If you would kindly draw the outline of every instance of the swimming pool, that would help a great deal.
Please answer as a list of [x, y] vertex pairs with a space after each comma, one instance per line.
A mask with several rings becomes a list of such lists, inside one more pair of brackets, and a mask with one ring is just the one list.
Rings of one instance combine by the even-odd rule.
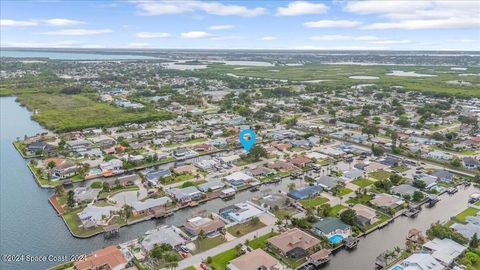
[[392, 268], [390, 269], [393, 270], [402, 270], [405, 268], [401, 267], [403, 266], [397, 265]]
[[341, 243], [339, 242], [343, 241], [344, 237], [342, 235], [338, 234], [334, 235], [329, 238], [330, 243], [334, 244]]

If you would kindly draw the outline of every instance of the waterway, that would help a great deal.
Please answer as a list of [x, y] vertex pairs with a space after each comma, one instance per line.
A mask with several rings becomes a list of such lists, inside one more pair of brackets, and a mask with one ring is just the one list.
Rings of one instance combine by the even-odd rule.
[[[48, 202], [48, 197], [53, 194], [52, 190], [42, 189], [37, 186], [26, 166], [26, 162], [13, 147], [12, 142], [17, 138], [42, 132], [42, 127], [30, 119], [30, 113], [16, 102], [14, 97], [0, 97], [0, 137], [1, 141], [0, 152], [0, 255], [21, 255], [44, 256], [52, 255], [57, 256], [89, 253], [102, 247], [127, 241], [143, 235], [146, 231], [163, 224], [183, 225], [188, 218], [204, 211], [212, 212], [230, 204], [247, 200], [254, 196], [259, 196], [265, 192], [277, 192], [281, 190], [286, 191], [288, 183], [299, 180], [286, 179], [280, 183], [261, 187], [260, 191], [254, 192], [247, 191], [237, 194], [233, 200], [226, 202], [220, 199], [212, 200], [194, 208], [184, 209], [165, 219], [148, 221], [122, 228], [118, 237], [106, 241], [102, 235], [87, 239], [79, 239], [72, 237], [67, 228]], [[341, 251], [333, 257], [327, 269], [372, 269], [376, 256], [384, 250], [403, 245], [405, 236], [409, 229], [413, 227], [424, 230], [428, 227], [431, 222], [438, 220], [445, 220], [465, 208], [468, 196], [475, 191], [471, 186], [467, 190], [462, 189], [456, 194], [452, 196], [444, 195], [439, 203], [433, 208], [422, 211], [416, 219], [401, 218], [383, 229], [375, 232], [362, 239], [356, 250], [352, 252]], [[8, 262], [0, 261], [0, 269], [43, 269], [59, 263], [50, 261], [34, 262]]]
[[130, 60], [153, 59], [158, 59], [151, 56], [140, 55], [118, 54], [106, 54], [96, 53], [74, 52], [65, 52], [43, 51], [28, 51], [2, 50], [0, 53], [0, 57], [5, 57], [28, 58], [47, 58], [57, 60]]

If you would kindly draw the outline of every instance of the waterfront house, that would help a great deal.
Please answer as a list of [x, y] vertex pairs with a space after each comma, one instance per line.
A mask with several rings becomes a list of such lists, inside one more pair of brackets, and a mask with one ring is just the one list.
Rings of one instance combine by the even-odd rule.
[[218, 190], [224, 187], [225, 185], [223, 181], [219, 180], [215, 180], [211, 181], [208, 181], [208, 182], [197, 186], [198, 189], [203, 192], [209, 192]]
[[446, 170], [436, 170], [431, 173], [432, 176], [437, 177], [438, 181], [445, 182], [451, 182], [454, 178], [456, 176], [452, 173]]
[[404, 201], [404, 200], [399, 197], [392, 195], [384, 193], [380, 193], [382, 194], [376, 194], [374, 200], [373, 198], [370, 202], [371, 204], [380, 208], [387, 209], [393, 209], [402, 205], [403, 205]]
[[184, 238], [180, 229], [174, 226], [163, 226], [156, 229], [147, 231], [143, 239], [140, 244], [146, 252], [150, 252], [155, 246], [164, 243], [171, 245], [174, 249], [189, 242]]
[[423, 249], [430, 254], [437, 260], [445, 266], [450, 266], [456, 258], [458, 258], [466, 249], [466, 247], [448, 238], [441, 239], [437, 238], [427, 242], [423, 245]]
[[341, 178], [347, 181], [349, 181], [361, 178], [364, 176], [364, 172], [360, 170], [356, 169], [353, 169], [345, 172], [344, 173]]
[[90, 202], [96, 199], [101, 190], [101, 189], [94, 188], [88, 187], [78, 187], [73, 190], [74, 194], [74, 199], [75, 201], [80, 203], [83, 202]]
[[377, 215], [375, 210], [365, 205], [361, 204], [357, 204], [352, 207], [352, 210], [354, 210], [356, 214], [356, 219], [357, 223], [363, 227], [376, 223], [378, 220]]
[[324, 175], [316, 179], [317, 184], [324, 189], [329, 190], [330, 190], [338, 185], [338, 184], [343, 182], [340, 178], [329, 176]]
[[185, 174], [195, 174], [197, 172], [197, 168], [194, 166], [190, 164], [186, 164], [188, 165], [179, 166], [174, 168], [173, 171], [176, 174], [180, 174], [178, 175]]
[[392, 189], [392, 193], [403, 197], [403, 196], [407, 195], [411, 197], [412, 195], [413, 197], [414, 192], [418, 190], [418, 189], [408, 184], [402, 184], [398, 186], [394, 186]]
[[33, 142], [27, 145], [26, 149], [28, 153], [32, 155], [41, 152], [46, 151], [47, 153], [53, 151], [54, 147], [53, 146], [42, 141], [35, 141], [37, 142]]
[[338, 243], [352, 234], [351, 226], [346, 224], [339, 219], [335, 217], [324, 217], [312, 225], [311, 229], [316, 235], [323, 236], [327, 237], [332, 244], [336, 244]]
[[480, 162], [474, 158], [472, 157], [464, 157], [462, 160], [462, 164], [465, 168], [470, 169], [475, 169], [480, 167]]
[[127, 269], [127, 264], [128, 262], [124, 254], [114, 244], [105, 248], [97, 250], [92, 253], [88, 255], [83, 259], [74, 262], [73, 269], [76, 270], [103, 269], [120, 270]]
[[330, 259], [331, 251], [326, 249], [322, 249], [312, 254], [307, 257], [307, 262], [317, 267], [323, 264], [328, 262]]
[[262, 249], [259, 248], [252, 251], [242, 255], [230, 261], [228, 265], [227, 264], [227, 269], [234, 270], [282, 270], [286, 268], [276, 259]]
[[210, 170], [214, 168], [214, 167], [218, 165], [218, 162], [216, 160], [212, 159], [203, 159], [199, 161], [195, 164], [198, 168], [205, 170]]
[[312, 162], [313, 161], [309, 158], [304, 156], [298, 156], [300, 157], [296, 157], [289, 160], [290, 163], [297, 167], [302, 168], [306, 167], [306, 166]]
[[62, 179], [73, 176], [74, 175], [80, 170], [80, 166], [79, 166], [72, 161], [70, 160], [58, 158], [49, 158], [44, 161], [44, 167], [48, 167], [51, 162], [54, 162], [54, 166], [50, 171], [52, 178]]
[[135, 215], [140, 215], [154, 213], [156, 209], [162, 211], [172, 203], [172, 199], [166, 196], [158, 198], [153, 199], [152, 197], [143, 201], [134, 201], [131, 206], [133, 211]]
[[239, 203], [223, 208], [219, 210], [219, 214], [224, 218], [236, 223], [244, 223], [250, 220], [255, 217], [256, 217], [265, 212], [259, 208], [252, 203], [248, 202], [243, 203]]
[[401, 160], [398, 158], [390, 156], [388, 156], [383, 159], [379, 161], [382, 164], [389, 167], [395, 167], [400, 165], [401, 164]]
[[290, 199], [283, 193], [274, 193], [264, 197], [259, 200], [259, 205], [263, 207], [265, 207], [271, 209], [278, 207], [280, 209], [287, 207], [288, 207], [288, 203]]
[[308, 186], [301, 188], [291, 190], [288, 192], [288, 196], [289, 196], [296, 200], [306, 199], [307, 198], [312, 197], [318, 194], [322, 191], [322, 187], [318, 185], [314, 185], [316, 186]]
[[267, 240], [267, 244], [271, 247], [279, 251], [281, 255], [286, 256], [293, 259], [299, 259], [304, 257], [309, 254], [312, 254], [320, 245], [320, 240], [303, 231], [298, 228], [293, 228], [287, 231], [286, 231], [279, 235], [273, 237]]
[[111, 216], [111, 213], [120, 210], [116, 207], [112, 206], [104, 206], [102, 207], [93, 205], [89, 205], [81, 211], [78, 216], [84, 228], [87, 229], [92, 227], [108, 225], [105, 221], [107, 219]]
[[225, 223], [220, 219], [218, 217], [213, 219], [204, 217], [195, 217], [188, 220], [184, 227], [187, 232], [193, 236], [197, 236], [203, 232], [204, 236], [211, 237], [221, 232], [225, 227]]
[[247, 173], [250, 175], [254, 177], [265, 177], [270, 176], [275, 174], [275, 170], [261, 166], [262, 167], [257, 167], [253, 169], [250, 169]]
[[236, 161], [240, 159], [240, 156], [235, 154], [235, 155], [224, 156], [218, 157], [218, 159], [221, 163], [226, 164], [232, 164]]
[[171, 188], [167, 190], [168, 193], [178, 201], [181, 202], [185, 203], [203, 198], [204, 194], [204, 193], [200, 191], [194, 186], [188, 186], [190, 187], [182, 188]]
[[416, 253], [411, 255], [407, 258], [403, 260], [400, 264], [396, 264], [388, 270], [397, 270], [401, 269], [410, 270], [410, 269], [415, 270], [444, 270], [445, 268], [441, 263], [436, 260], [433, 256], [429, 254], [420, 253]]
[[231, 185], [235, 187], [236, 187], [248, 184], [250, 182], [255, 181], [257, 180], [253, 177], [243, 172], [239, 171], [237, 172], [235, 172], [229, 175], [224, 177], [225, 181], [229, 183]]
[[164, 177], [168, 177], [172, 175], [170, 170], [168, 169], [162, 169], [158, 170], [154, 170], [150, 171], [145, 174], [145, 179], [155, 186], [158, 185], [158, 181], [159, 179]]
[[277, 170], [281, 172], [289, 172], [298, 168], [296, 167], [292, 164], [284, 161], [277, 160], [273, 162], [267, 164], [267, 167], [273, 169]]

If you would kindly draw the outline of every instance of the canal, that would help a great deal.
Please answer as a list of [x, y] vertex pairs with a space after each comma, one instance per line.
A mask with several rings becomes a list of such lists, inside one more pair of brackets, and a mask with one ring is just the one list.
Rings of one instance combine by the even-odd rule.
[[[270, 192], [286, 191], [288, 183], [298, 180], [285, 179], [281, 183], [262, 186], [258, 192], [245, 191], [236, 195], [234, 199], [227, 202], [220, 199], [210, 201], [193, 208], [184, 209], [165, 219], [148, 221], [122, 228], [118, 237], [106, 240], [100, 235], [87, 239], [79, 239], [72, 237], [62, 220], [58, 217], [48, 201], [48, 197], [52, 195], [53, 191], [39, 188], [36, 184], [26, 166], [26, 162], [13, 147], [12, 142], [18, 137], [35, 134], [43, 131], [42, 127], [30, 119], [30, 113], [16, 102], [14, 97], [0, 97], [1, 120], [0, 137], [1, 141], [0, 150], [0, 255], [29, 255], [36, 256], [53, 255], [57, 256], [88, 253], [106, 246], [123, 242], [139, 237], [149, 230], [163, 224], [182, 225], [189, 218], [199, 213], [216, 211], [226, 205], [247, 200], [254, 196], [259, 196], [263, 193]], [[413, 227], [424, 230], [433, 222], [437, 220], [445, 220], [465, 208], [468, 196], [474, 192], [474, 187], [460, 189], [458, 193], [452, 196], [446, 195], [442, 196], [442, 200], [433, 208], [423, 210], [416, 219], [400, 218], [383, 229], [375, 232], [362, 239], [357, 249], [351, 252], [341, 251], [335, 255], [330, 263], [325, 269], [372, 269], [376, 256], [386, 249], [391, 249], [396, 246], [403, 246], [405, 236], [409, 229]], [[0, 269], [43, 269], [58, 264], [57, 262], [42, 261], [38, 262], [8, 262], [0, 261]]]

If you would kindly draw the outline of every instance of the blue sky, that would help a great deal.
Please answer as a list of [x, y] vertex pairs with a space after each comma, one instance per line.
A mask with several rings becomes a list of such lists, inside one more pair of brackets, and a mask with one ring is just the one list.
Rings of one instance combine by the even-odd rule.
[[184, 1], [1, 1], [1, 32], [0, 39], [2, 47], [64, 47], [87, 48], [181, 48], [216, 49], [320, 49], [361, 50], [365, 49], [426, 50], [479, 50], [480, 38], [480, 1], [295, 1]]

